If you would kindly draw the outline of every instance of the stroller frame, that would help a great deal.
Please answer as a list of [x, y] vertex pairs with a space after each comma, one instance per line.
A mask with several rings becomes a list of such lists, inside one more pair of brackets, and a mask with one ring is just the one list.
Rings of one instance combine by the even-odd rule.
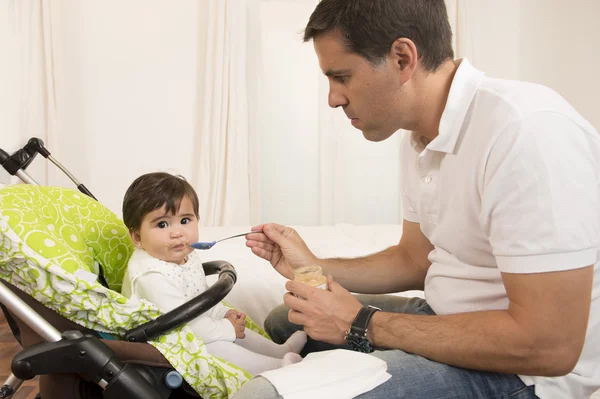
[[[168, 398], [172, 391], [182, 385], [183, 379], [179, 373], [173, 369], [157, 372], [153, 375], [147, 369], [141, 370], [130, 364], [124, 364], [116, 358], [115, 352], [96, 337], [90, 334], [84, 335], [80, 330], [67, 330], [62, 333], [46, 320], [6, 285], [4, 281], [0, 280], [0, 304], [15, 337], [23, 346], [17, 324], [11, 315], [13, 314], [41, 337], [44, 341], [25, 348], [14, 357], [11, 367], [12, 373], [0, 388], [0, 398], [11, 398], [19, 388], [24, 380], [31, 379], [38, 375], [61, 374], [77, 374], [84, 380], [98, 385], [103, 391], [101, 395], [105, 398]], [[206, 275], [219, 274], [218, 280], [206, 291], [184, 304], [152, 321], [143, 324], [125, 333], [125, 341], [142, 343], [168, 332], [194, 319], [221, 301], [232, 290], [237, 278], [235, 268], [226, 261], [212, 261], [203, 263]], [[26, 184], [39, 185], [25, 170], [31, 163], [38, 153], [53, 163], [70, 178], [81, 192], [96, 200], [92, 193], [55, 159], [45, 147], [41, 139], [31, 138], [25, 146], [10, 155], [0, 148], [0, 163], [9, 174], [17, 177]], [[100, 264], [99, 282], [106, 286]]]

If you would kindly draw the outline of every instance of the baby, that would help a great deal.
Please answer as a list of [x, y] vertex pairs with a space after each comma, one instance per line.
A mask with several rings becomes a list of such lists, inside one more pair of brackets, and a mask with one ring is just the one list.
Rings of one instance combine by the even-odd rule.
[[[122, 294], [129, 298], [133, 296], [153, 302], [164, 313], [179, 306], [205, 291], [208, 287], [200, 258], [189, 245], [198, 241], [199, 204], [196, 192], [189, 183], [182, 178], [166, 173], [150, 173], [137, 178], [128, 189], [123, 200], [123, 220], [129, 231], [136, 248], [129, 262], [123, 281]], [[245, 314], [228, 308], [220, 303], [187, 324], [197, 337], [203, 340], [209, 353], [239, 366], [253, 375], [301, 361], [300, 352], [306, 343], [307, 335], [302, 331], [295, 332], [284, 344], [279, 345], [250, 330], [245, 329]]]

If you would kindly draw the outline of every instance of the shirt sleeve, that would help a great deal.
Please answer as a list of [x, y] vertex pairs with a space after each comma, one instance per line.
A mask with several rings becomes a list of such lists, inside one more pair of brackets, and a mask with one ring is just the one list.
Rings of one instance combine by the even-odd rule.
[[417, 213], [413, 205], [412, 199], [407, 193], [403, 193], [402, 198], [402, 215], [404, 220], [415, 223], [420, 223], [419, 218]]
[[487, 234], [500, 271], [512, 273], [531, 273], [567, 270], [593, 265], [596, 261], [598, 246], [600, 242], [600, 205], [598, 195], [598, 166], [590, 145], [594, 139], [566, 116], [550, 112], [538, 112], [508, 127], [500, 136], [490, 151], [483, 180], [482, 203], [480, 222]]
[[[134, 282], [136, 295], [153, 303], [164, 313], [168, 312], [172, 310], [186, 302], [186, 298], [177, 286], [171, 282], [159, 273], [151, 272], [138, 277]], [[236, 339], [235, 330], [232, 324], [229, 320], [222, 318], [211, 318], [210, 310], [188, 323], [194, 334], [203, 340], [205, 344], [216, 341], [227, 341], [232, 342]]]
[[215, 306], [210, 309], [207, 313], [211, 318], [216, 319], [222, 319], [230, 308], [225, 306], [221, 303], [217, 303]]

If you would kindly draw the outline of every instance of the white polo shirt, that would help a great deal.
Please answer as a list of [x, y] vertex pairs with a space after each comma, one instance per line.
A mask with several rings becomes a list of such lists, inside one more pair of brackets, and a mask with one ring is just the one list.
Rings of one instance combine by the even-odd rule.
[[403, 215], [406, 220], [419, 223], [421, 229], [435, 247], [428, 258], [432, 262], [425, 281], [425, 298], [437, 315], [508, 308], [508, 299], [500, 273], [534, 273], [575, 269], [595, 264], [592, 303], [585, 345], [577, 366], [568, 376], [554, 378], [520, 376], [527, 385], [535, 384], [539, 398], [584, 398], [600, 387], [600, 135], [560, 95], [545, 87], [528, 83], [487, 78], [463, 58], [454, 78], [437, 137], [424, 147], [416, 137], [406, 134], [402, 142], [402, 165]]

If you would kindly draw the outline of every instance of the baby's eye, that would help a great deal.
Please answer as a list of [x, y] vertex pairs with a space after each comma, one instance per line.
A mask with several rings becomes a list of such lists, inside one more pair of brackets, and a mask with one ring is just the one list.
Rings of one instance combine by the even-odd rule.
[[184, 217], [181, 221], [181, 224], [187, 224], [191, 222], [191, 219], [186, 217], [185, 219]]
[[167, 227], [168, 227], [168, 223], [166, 221], [162, 221], [157, 224], [157, 226], [158, 228], [163, 229]]

